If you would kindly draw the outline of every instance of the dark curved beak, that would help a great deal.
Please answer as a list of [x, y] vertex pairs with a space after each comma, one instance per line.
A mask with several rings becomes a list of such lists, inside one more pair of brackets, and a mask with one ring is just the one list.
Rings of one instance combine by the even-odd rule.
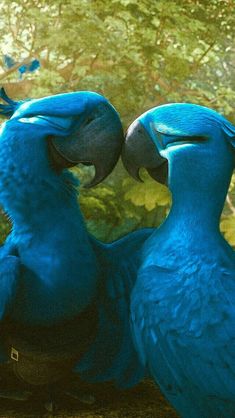
[[148, 133], [142, 124], [136, 119], [128, 128], [124, 144], [122, 148], [122, 153], [121, 155], [124, 166], [130, 175], [138, 181], [142, 181], [139, 174], [140, 167], [144, 167], [152, 178], [159, 182], [163, 184], [167, 184], [168, 172], [168, 164], [167, 160], [160, 155], [154, 143], [151, 139]]
[[106, 178], [111, 172], [116, 164], [121, 153], [121, 150], [124, 139], [122, 124], [116, 111], [109, 103], [102, 102], [97, 105], [76, 127], [76, 122], [71, 134], [67, 136], [57, 136], [51, 137], [49, 148], [50, 157], [55, 168], [59, 170], [67, 167], [71, 167], [81, 163], [95, 166], [95, 177], [86, 187], [91, 187], [96, 185]]

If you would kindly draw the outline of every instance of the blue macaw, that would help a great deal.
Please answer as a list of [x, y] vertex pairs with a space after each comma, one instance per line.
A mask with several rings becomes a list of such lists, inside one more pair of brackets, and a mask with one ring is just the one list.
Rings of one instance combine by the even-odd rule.
[[31, 375], [20, 363], [29, 351], [43, 353], [52, 360], [62, 351], [64, 356], [68, 348], [70, 367], [84, 380], [97, 382], [110, 380], [120, 387], [128, 387], [136, 384], [145, 373], [133, 345], [129, 321], [129, 303], [130, 293], [136, 278], [136, 273], [140, 260], [140, 248], [152, 231], [147, 229], [134, 232], [111, 244], [103, 244], [88, 234], [77, 202], [76, 181], [67, 168], [80, 163], [95, 165], [96, 174], [90, 185], [98, 184], [111, 172], [119, 157], [124, 137], [121, 123], [115, 108], [102, 96], [93, 92], [75, 92], [21, 102], [12, 101], [2, 89], [1, 96], [7, 103], [1, 105], [0, 112], [12, 117], [0, 127], [0, 203], [13, 223], [12, 230], [0, 251], [0, 317], [3, 330], [0, 339], [0, 362], [8, 361], [9, 355], [4, 348], [6, 341], [11, 341], [10, 357], [17, 367], [17, 374], [29, 384], [49, 384], [56, 379], [58, 370], [63, 369], [62, 362], [49, 372], [46, 366], [35, 378], [34, 365], [38, 357], [33, 354]]
[[136, 347], [143, 364], [147, 366], [150, 372], [166, 397], [183, 418], [231, 418], [235, 416], [235, 253], [221, 235], [219, 229], [219, 222], [234, 166], [235, 127], [218, 113], [205, 107], [191, 104], [176, 104], [162, 105], [151, 109], [136, 119], [128, 129], [123, 154], [123, 162], [130, 174], [137, 178], [141, 166], [145, 167], [153, 178], [163, 183], [168, 181], [172, 196], [173, 204], [167, 219], [145, 242], [142, 252], [142, 261], [131, 297], [131, 310], [132, 326]]

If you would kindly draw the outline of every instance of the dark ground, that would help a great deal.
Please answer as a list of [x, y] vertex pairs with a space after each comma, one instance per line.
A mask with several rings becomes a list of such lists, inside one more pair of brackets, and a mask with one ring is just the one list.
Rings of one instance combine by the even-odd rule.
[[177, 418], [178, 416], [165, 400], [156, 386], [150, 380], [145, 380], [137, 386], [129, 390], [119, 391], [111, 386], [106, 384], [102, 385], [90, 385], [85, 388], [96, 397], [96, 402], [92, 405], [87, 405], [80, 402], [65, 395], [61, 395], [57, 402], [57, 409], [54, 415], [45, 411], [43, 398], [40, 391], [29, 401], [12, 401], [4, 399], [0, 399], [0, 418], [47, 418], [51, 417], [60, 418], [149, 418]]

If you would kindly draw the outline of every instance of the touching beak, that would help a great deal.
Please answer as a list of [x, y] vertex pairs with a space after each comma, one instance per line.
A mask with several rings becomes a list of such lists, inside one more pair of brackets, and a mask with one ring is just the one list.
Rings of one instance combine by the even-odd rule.
[[167, 160], [160, 155], [155, 145], [150, 136], [142, 124], [137, 120], [132, 123], [128, 129], [125, 140], [122, 150], [122, 159], [124, 166], [131, 176], [137, 180], [141, 181], [139, 174], [140, 167], [144, 167], [148, 171], [149, 175], [157, 181], [163, 184], [167, 184], [168, 170], [168, 165]]

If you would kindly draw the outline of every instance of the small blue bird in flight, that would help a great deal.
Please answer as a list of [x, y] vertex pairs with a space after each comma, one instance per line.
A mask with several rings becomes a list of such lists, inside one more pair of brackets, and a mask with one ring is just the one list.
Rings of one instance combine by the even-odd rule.
[[131, 306], [132, 328], [136, 346], [143, 364], [147, 366], [150, 372], [166, 397], [183, 418], [235, 418], [235, 253], [222, 236], [219, 230], [219, 222], [234, 166], [235, 127], [223, 117], [214, 111], [199, 105], [174, 103], [153, 108], [136, 119], [128, 129], [122, 156], [124, 164], [131, 175], [138, 179], [140, 167], [145, 167], [153, 178], [163, 183], [168, 183], [172, 196], [172, 207], [166, 220], [146, 241], [142, 250], [142, 261], [131, 297]]
[[[29, 72], [33, 72], [40, 68], [40, 62], [38, 59], [34, 59], [29, 62], [30, 63], [20, 65], [18, 68], [19, 75], [19, 79], [22, 79], [23, 74]], [[7, 55], [3, 55], [3, 61], [6, 68], [9, 69], [17, 65], [18, 63], [10, 56], [6, 54]]]

